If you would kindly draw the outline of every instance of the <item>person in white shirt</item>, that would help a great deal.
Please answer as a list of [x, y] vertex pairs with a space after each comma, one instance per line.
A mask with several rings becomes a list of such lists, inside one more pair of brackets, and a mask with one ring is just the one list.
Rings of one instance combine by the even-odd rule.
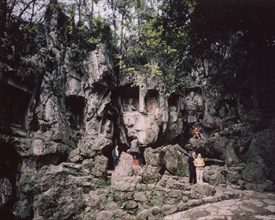
[[202, 157], [200, 153], [199, 153], [197, 157], [194, 161], [194, 164], [196, 168], [197, 183], [202, 184], [203, 182], [203, 171], [205, 164], [204, 159]]

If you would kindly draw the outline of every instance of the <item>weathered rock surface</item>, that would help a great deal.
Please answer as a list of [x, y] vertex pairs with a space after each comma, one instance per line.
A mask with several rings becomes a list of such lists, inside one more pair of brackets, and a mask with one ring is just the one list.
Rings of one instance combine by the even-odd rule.
[[[123, 73], [118, 77], [105, 44], [98, 44], [83, 57], [77, 59], [77, 48], [64, 45], [67, 31], [58, 18], [66, 20], [66, 16], [57, 7], [49, 7], [46, 20], [45, 34], [46, 46], [31, 58], [39, 67], [38, 73], [31, 82], [18, 79], [12, 74], [17, 71], [7, 63], [0, 63], [0, 87], [1, 93], [0, 126], [0, 214], [7, 213], [18, 219], [46, 219], [162, 219], [163, 215], [168, 215], [207, 203], [212, 203], [239, 196], [244, 188], [260, 191], [274, 191], [275, 173], [275, 121], [273, 113], [265, 114], [264, 109], [252, 110], [251, 100], [245, 100], [238, 91], [230, 91], [214, 83], [212, 77], [202, 77], [200, 73], [192, 71], [193, 80], [185, 95], [165, 94], [165, 84], [162, 78], [152, 74], [135, 76]], [[206, 160], [203, 179], [206, 184], [190, 186], [188, 182], [188, 155], [190, 150], [195, 150], [201, 153]], [[146, 163], [144, 167], [135, 166], [133, 157], [126, 152], [133, 136], [137, 137]], [[273, 195], [269, 195], [260, 203], [257, 193], [256, 202], [250, 202], [256, 206], [264, 209], [266, 214], [273, 219], [274, 212]], [[120, 162], [112, 173], [112, 150], [115, 144], [119, 144]], [[168, 146], [164, 156], [165, 166], [164, 176], [160, 174], [159, 154], [162, 145]], [[255, 213], [244, 208], [238, 209], [230, 203], [230, 217], [234, 210]], [[203, 207], [195, 217], [203, 217], [210, 213]], [[192, 130], [195, 126], [202, 132], [198, 135], [192, 135]], [[214, 205], [211, 210], [215, 211], [218, 206]]]

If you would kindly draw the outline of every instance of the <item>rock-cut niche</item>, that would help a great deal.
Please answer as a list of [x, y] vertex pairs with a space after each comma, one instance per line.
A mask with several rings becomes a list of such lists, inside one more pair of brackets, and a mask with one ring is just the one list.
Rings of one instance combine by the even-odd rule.
[[0, 101], [1, 99], [0, 108], [0, 122], [8, 124], [17, 127], [21, 128], [25, 128], [26, 124], [25, 120], [27, 112], [31, 97], [31, 94], [28, 93], [20, 89], [4, 83], [0, 82]]
[[80, 130], [81, 127], [83, 123], [84, 117], [85, 99], [84, 97], [76, 96], [72, 95], [67, 97], [66, 96], [65, 102], [67, 113], [67, 119], [70, 125], [71, 129], [76, 130]]
[[145, 98], [146, 107], [146, 111], [151, 113], [155, 112], [156, 108], [160, 107], [159, 106], [159, 94], [157, 90], [148, 90]]
[[129, 85], [128, 85], [120, 88], [119, 93], [121, 100], [123, 112], [127, 112], [138, 111], [139, 107], [139, 88], [137, 87], [132, 87]]
[[14, 146], [4, 143], [0, 143], [0, 216], [5, 217], [7, 218], [5, 219], [13, 219], [12, 210], [12, 208], [16, 198], [16, 182], [18, 170], [18, 166], [20, 165], [21, 161], [19, 156], [16, 151], [15, 152]]

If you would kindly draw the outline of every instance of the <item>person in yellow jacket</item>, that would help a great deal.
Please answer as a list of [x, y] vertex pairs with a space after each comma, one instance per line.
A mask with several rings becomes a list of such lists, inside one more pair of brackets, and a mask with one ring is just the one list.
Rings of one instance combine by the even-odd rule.
[[198, 157], [194, 160], [194, 164], [196, 168], [197, 183], [200, 184], [204, 183], [203, 182], [203, 169], [205, 165], [204, 159], [202, 157], [200, 153], [196, 156]]

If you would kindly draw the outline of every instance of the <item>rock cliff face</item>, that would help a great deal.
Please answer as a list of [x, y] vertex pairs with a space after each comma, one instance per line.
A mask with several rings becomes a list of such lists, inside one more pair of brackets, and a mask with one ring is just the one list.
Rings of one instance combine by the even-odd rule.
[[[0, 95], [1, 99], [0, 118], [1, 124], [0, 133], [0, 196], [0, 208], [2, 213], [12, 215], [19, 219], [127, 219], [145, 219], [149, 216], [159, 219], [163, 216], [197, 205], [237, 196], [233, 191], [220, 195], [214, 187], [220, 184], [227, 184], [239, 189], [274, 190], [275, 172], [275, 163], [273, 159], [275, 152], [275, 127], [274, 114], [265, 114], [260, 110], [250, 109], [249, 100], [244, 102], [238, 91], [229, 94], [225, 89], [215, 85], [210, 79], [205, 79], [198, 73], [193, 73], [193, 82], [184, 97], [175, 94], [165, 95], [165, 84], [161, 78], [153, 75], [143, 76], [116, 75], [113, 62], [108, 55], [106, 45], [100, 44], [87, 54], [86, 58], [80, 61], [75, 60], [74, 48], [63, 46], [64, 30], [59, 25], [60, 11], [53, 9], [47, 21], [46, 48], [41, 49], [40, 54], [32, 58], [39, 63], [41, 73], [30, 83], [14, 78], [12, 68], [1, 68], [0, 77]], [[198, 150], [207, 159], [204, 180], [211, 185], [190, 187], [187, 179], [188, 173], [187, 158], [190, 150]], [[143, 168], [133, 166], [133, 159], [128, 153], [122, 153], [120, 164], [109, 181], [108, 172], [112, 165], [111, 151], [116, 143], [121, 151], [127, 151], [132, 137], [137, 137], [146, 163]], [[163, 176], [159, 174], [159, 149], [162, 144], [169, 145], [165, 155], [166, 169]], [[202, 132], [197, 137], [190, 134], [193, 127], [199, 128]], [[201, 198], [202, 193], [207, 197]]]

